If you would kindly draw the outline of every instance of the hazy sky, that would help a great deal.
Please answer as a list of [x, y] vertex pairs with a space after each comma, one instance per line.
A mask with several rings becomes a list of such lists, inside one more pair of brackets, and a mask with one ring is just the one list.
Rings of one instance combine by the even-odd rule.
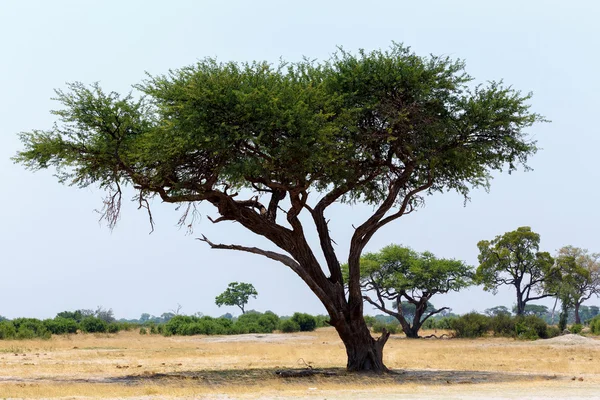
[[[32, 173], [9, 160], [20, 148], [17, 132], [50, 128], [55, 118], [48, 112], [58, 105], [50, 99], [55, 88], [64, 88], [67, 81], [98, 82], [107, 90], [126, 92], [145, 77], [145, 72], [158, 75], [208, 56], [224, 60], [298, 60], [303, 56], [326, 60], [339, 44], [348, 50], [387, 48], [392, 41], [407, 43], [419, 54], [447, 55], [466, 60], [468, 72], [479, 82], [501, 79], [524, 92], [533, 91], [532, 108], [553, 122], [534, 126], [530, 131], [542, 150], [531, 159], [532, 172], [499, 175], [492, 183], [491, 192], [475, 191], [466, 207], [456, 193], [428, 197], [426, 207], [386, 227], [374, 237], [367, 249], [372, 252], [392, 242], [477, 264], [477, 242], [526, 225], [541, 234], [541, 248], [552, 253], [567, 243], [600, 252], [598, 239], [599, 213], [598, 116], [600, 25], [600, 3], [593, 1], [371, 1], [234, 1], [51, 1], [1, 0], [0, 9], [0, 316], [53, 317], [57, 312], [81, 308], [112, 307], [117, 317], [137, 318], [144, 312], [159, 315], [182, 304], [182, 313], [201, 312], [212, 315], [238, 311], [232, 307], [217, 308], [213, 299], [232, 281], [252, 282], [260, 294], [247, 308], [286, 314], [298, 311], [321, 313], [325, 310], [301, 280], [285, 266], [255, 255], [211, 249], [195, 239], [202, 232], [215, 242], [260, 245], [265, 243], [232, 223], [213, 226], [205, 216], [216, 214], [207, 207], [192, 236], [177, 228], [178, 211], [156, 200], [152, 205], [157, 225], [152, 235], [145, 214], [128, 203], [114, 232], [97, 222], [103, 192], [93, 188], [83, 190], [58, 184], [51, 171]], [[495, 296], [476, 288], [454, 295], [432, 299], [435, 305], [447, 305], [459, 313], [515, 303], [513, 290], [505, 289]], [[363, 206], [338, 206], [328, 214], [340, 256], [346, 254], [352, 227], [365, 219], [372, 209]], [[588, 305], [600, 303], [595, 297]]]

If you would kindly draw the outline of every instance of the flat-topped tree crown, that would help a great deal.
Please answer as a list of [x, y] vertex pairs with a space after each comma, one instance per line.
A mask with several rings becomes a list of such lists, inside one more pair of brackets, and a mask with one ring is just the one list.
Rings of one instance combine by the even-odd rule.
[[[53, 129], [21, 134], [25, 148], [14, 159], [33, 169], [56, 167], [61, 180], [84, 186], [96, 184], [110, 192], [105, 202], [105, 215], [111, 226], [119, 219], [121, 184], [131, 184], [137, 191], [141, 207], [148, 207], [147, 199], [158, 195], [163, 201], [191, 205], [204, 200], [214, 205], [220, 215], [215, 221], [232, 220], [273, 242], [283, 253], [236, 245], [219, 245], [202, 238], [214, 248], [227, 248], [256, 253], [281, 262], [294, 270], [322, 301], [349, 350], [349, 369], [384, 369], [380, 355], [385, 337], [375, 344], [362, 320], [359, 261], [362, 250], [377, 230], [421, 205], [424, 194], [453, 189], [467, 196], [471, 187], [488, 186], [491, 171], [523, 165], [536, 148], [523, 130], [543, 118], [529, 111], [528, 96], [494, 81], [484, 86], [473, 86], [462, 62], [443, 57], [419, 57], [403, 46], [395, 43], [388, 51], [349, 53], [341, 49], [326, 62], [306, 60], [296, 63], [220, 63], [210, 58], [161, 76], [151, 76], [135, 88], [143, 94], [142, 99], [103, 92], [98, 85], [71, 84], [68, 91], [57, 91], [57, 99], [64, 108], [55, 112], [60, 119]], [[335, 202], [365, 202], [375, 206], [374, 214], [356, 228], [350, 244], [348, 294], [344, 294], [344, 282], [325, 216], [326, 209]], [[312, 218], [327, 265], [323, 269], [305, 236], [306, 222], [301, 222], [300, 213], [306, 213]], [[237, 192], [250, 194], [242, 199]]]

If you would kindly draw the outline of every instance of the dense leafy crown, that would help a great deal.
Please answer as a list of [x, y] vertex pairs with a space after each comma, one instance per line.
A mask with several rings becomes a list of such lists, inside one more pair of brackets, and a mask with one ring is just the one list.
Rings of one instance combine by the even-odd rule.
[[456, 291], [469, 286], [472, 284], [473, 269], [460, 260], [436, 258], [431, 252], [419, 253], [407, 247], [396, 245], [388, 245], [376, 253], [367, 253], [361, 259], [361, 279], [365, 289], [375, 289], [380, 291], [386, 298], [395, 297], [404, 293], [411, 297]]
[[[169, 202], [218, 201], [215, 194], [246, 187], [258, 194], [277, 193], [281, 195], [335, 190], [334, 200], [380, 203], [396, 184], [399, 196], [393, 198], [408, 211], [418, 204], [417, 192], [455, 189], [466, 196], [471, 186], [487, 185], [491, 170], [513, 169], [536, 151], [535, 143], [527, 139], [523, 130], [543, 118], [529, 111], [528, 96], [496, 82], [473, 87], [462, 62], [442, 57], [420, 57], [401, 45], [394, 45], [387, 51], [362, 52], [354, 55], [341, 50], [327, 62], [306, 61], [275, 66], [264, 62], [246, 63], [222, 63], [208, 59], [161, 76], [151, 77], [134, 87], [144, 95], [139, 99], [105, 92], [97, 85], [70, 84], [67, 91], [58, 90], [56, 99], [64, 107], [54, 112], [60, 120], [52, 129], [20, 134], [25, 147], [14, 159], [33, 169], [56, 167], [60, 180], [82, 186], [97, 184], [109, 191], [106, 216], [111, 224], [116, 223], [120, 201], [120, 184], [131, 184], [138, 190], [140, 205], [147, 205], [146, 199], [156, 195]], [[254, 204], [263, 215], [267, 210]]]

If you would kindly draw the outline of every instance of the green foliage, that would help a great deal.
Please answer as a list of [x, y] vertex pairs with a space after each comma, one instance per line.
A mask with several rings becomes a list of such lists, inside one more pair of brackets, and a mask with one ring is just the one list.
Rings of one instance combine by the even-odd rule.
[[79, 326], [75, 319], [60, 317], [57, 316], [53, 319], [44, 320], [44, 324], [47, 329], [53, 334], [72, 334], [77, 333]]
[[391, 334], [395, 334], [399, 332], [400, 327], [398, 323], [396, 322], [388, 323], [376, 322], [372, 327], [372, 331], [375, 333], [382, 333], [384, 329], [391, 333]]
[[549, 325], [546, 330], [547, 336], [547, 338], [551, 338], [559, 336], [562, 332], [561, 331], [558, 327], [553, 325]]
[[43, 322], [37, 319], [31, 318], [18, 318], [11, 321], [14, 326], [16, 330], [16, 339], [30, 339], [37, 338], [48, 339], [51, 337], [51, 333], [46, 327]]
[[328, 315], [324, 315], [320, 314], [315, 316], [317, 324], [316, 325], [317, 328], [320, 328], [330, 326], [329, 321], [330, 321], [330, 317]]
[[12, 339], [16, 338], [17, 332], [12, 322], [7, 320], [5, 320], [0, 322], [0, 340]]
[[545, 339], [548, 338], [548, 327], [545, 321], [541, 318], [535, 315], [528, 315], [524, 316], [517, 316], [515, 323], [515, 331], [517, 338], [527, 340]]
[[[516, 230], [509, 232], [497, 237], [491, 241], [483, 240], [478, 243], [479, 253], [478, 259], [480, 264], [477, 269], [476, 278], [477, 283], [484, 285], [484, 290], [490, 291], [495, 294], [500, 286], [506, 285], [515, 287], [517, 294], [517, 314], [522, 315], [528, 301], [549, 296], [553, 293], [547, 291], [545, 283], [553, 278], [553, 268], [554, 260], [549, 253], [539, 251], [540, 236], [528, 227], [521, 227]], [[541, 294], [533, 298], [529, 295], [537, 292]]]
[[90, 333], [103, 333], [107, 332], [108, 328], [107, 322], [99, 318], [90, 316], [91, 317], [86, 317], [82, 320], [80, 324], [80, 328], [83, 332]]
[[275, 314], [271, 312], [261, 313], [250, 311], [240, 316], [234, 323], [231, 319], [225, 318], [214, 318], [207, 316], [200, 317], [179, 315], [172, 318], [166, 324], [157, 326], [156, 331], [166, 336], [177, 335], [197, 335], [201, 334], [205, 335], [226, 334], [263, 333], [270, 333], [277, 329], [280, 324], [279, 317]]
[[510, 317], [512, 315], [501, 312], [489, 317], [489, 328], [494, 332], [494, 336], [513, 337], [517, 334], [515, 329], [516, 323], [516, 318]]
[[376, 318], [372, 316], [368, 315], [364, 315], [364, 317], [363, 317], [367, 326], [370, 328], [377, 322]]
[[583, 329], [583, 325], [581, 324], [573, 324], [570, 328], [571, 333], [575, 334], [579, 334], [581, 333]]
[[296, 332], [300, 331], [300, 325], [295, 321], [291, 319], [285, 319], [287, 320], [282, 320], [279, 325], [279, 330], [280, 330], [285, 333], [289, 333]]
[[[396, 245], [390, 245], [383, 248], [378, 253], [367, 253], [360, 260], [360, 278], [366, 301], [382, 311], [395, 315], [399, 321], [406, 324], [418, 332], [421, 323], [430, 317], [444, 310], [446, 308], [436, 309], [429, 301], [434, 295], [460, 290], [471, 285], [473, 272], [472, 268], [461, 261], [450, 259], [439, 259], [429, 252], [419, 253], [407, 247]], [[400, 312], [396, 314], [386, 305], [383, 299], [392, 300], [392, 308], [396, 308], [400, 302]], [[349, 273], [349, 265], [342, 265], [342, 271], [346, 277]], [[377, 292], [377, 299], [373, 300], [367, 295], [371, 291]], [[418, 322], [415, 322], [415, 314]]]
[[484, 315], [473, 312], [461, 316], [453, 320], [451, 326], [455, 333], [455, 337], [462, 338], [475, 338], [484, 336], [490, 329], [490, 322], [488, 317]]
[[596, 335], [600, 335], [600, 316], [595, 316], [590, 322], [589, 326], [592, 333]]
[[[506, 315], [510, 316], [511, 312], [507, 307], [503, 306], [494, 306], [496, 307], [489, 308], [485, 310], [484, 311], [485, 314], [491, 317], [503, 314]], [[515, 311], [515, 308], [513, 308], [513, 311]]]
[[148, 334], [147, 329], [145, 327], [141, 327], [139, 331], [140, 336], [141, 335], [145, 335]]
[[300, 327], [300, 331], [315, 331], [317, 324], [317, 319], [313, 316], [309, 314], [295, 312], [291, 318], [291, 320], [297, 323]]
[[242, 313], [246, 313], [244, 309], [250, 297], [256, 298], [258, 294], [256, 290], [252, 284], [246, 283], [231, 282], [225, 291], [216, 297], [215, 302], [217, 306], [221, 307], [222, 305], [237, 306], [241, 309]]
[[[522, 315], [534, 315], [542, 318], [549, 313], [548, 307], [547, 306], [532, 304], [528, 304], [524, 307]], [[515, 305], [512, 310], [515, 313], [517, 313], [517, 306]]]

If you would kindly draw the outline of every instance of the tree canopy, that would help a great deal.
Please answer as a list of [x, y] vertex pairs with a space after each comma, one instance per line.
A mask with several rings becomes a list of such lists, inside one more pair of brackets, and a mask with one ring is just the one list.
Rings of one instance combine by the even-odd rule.
[[[462, 61], [438, 56], [420, 57], [403, 45], [393, 44], [388, 51], [349, 53], [341, 49], [325, 62], [306, 60], [295, 63], [221, 63], [209, 58], [160, 76], [151, 76], [134, 87], [142, 96], [104, 91], [98, 84], [73, 83], [55, 93], [61, 108], [53, 113], [59, 118], [54, 128], [21, 133], [24, 148], [14, 159], [33, 170], [55, 167], [59, 181], [84, 187], [95, 184], [106, 191], [104, 216], [112, 228], [119, 219], [123, 185], [130, 185], [136, 192], [135, 202], [150, 212], [150, 199], [156, 196], [165, 202], [184, 206], [181, 224], [193, 224], [195, 205], [202, 201], [213, 205], [218, 215], [214, 222], [235, 221], [250, 231], [271, 241], [280, 252], [235, 244], [219, 244], [202, 237], [212, 248], [236, 250], [259, 254], [285, 264], [300, 276], [324, 305], [348, 352], [348, 369], [385, 371], [381, 354], [389, 333], [373, 340], [363, 319], [359, 258], [370, 239], [382, 227], [423, 205], [425, 195], [454, 189], [466, 197], [472, 187], [488, 187], [492, 171], [514, 170], [537, 150], [525, 129], [544, 118], [530, 111], [529, 96], [497, 81], [475, 86]], [[327, 223], [326, 211], [332, 203], [363, 202], [374, 206], [373, 215], [357, 225], [349, 245], [349, 255], [337, 256]], [[311, 224], [318, 236], [320, 249], [311, 247], [307, 237]], [[342, 278], [340, 260], [349, 262], [348, 282]], [[318, 260], [318, 250], [325, 257], [323, 266]]]
[[[361, 259], [361, 286], [364, 292], [364, 300], [378, 309], [398, 319], [407, 337], [414, 338], [418, 337], [418, 332], [423, 323], [432, 316], [449, 308], [445, 307], [437, 309], [433, 307], [429, 301], [434, 295], [460, 290], [472, 284], [473, 268], [461, 261], [449, 259], [439, 259], [429, 252], [419, 253], [407, 247], [396, 245], [388, 245], [376, 253], [367, 253]], [[374, 300], [369, 296], [369, 292], [373, 292]], [[347, 271], [348, 266], [344, 264], [344, 270]], [[385, 303], [391, 301], [391, 306]]]
[[539, 252], [540, 235], [532, 231], [530, 227], [520, 227], [516, 230], [506, 233], [490, 241], [482, 240], [477, 245], [480, 252], [478, 259], [480, 264], [477, 270], [477, 282], [484, 284], [484, 290], [496, 292], [500, 286], [513, 286], [516, 290], [517, 303], [516, 308], [517, 315], [523, 315], [528, 302], [553, 295], [544, 284], [552, 278], [554, 258], [547, 252]]
[[242, 283], [235, 282], [231, 282], [226, 290], [215, 298], [216, 305], [220, 307], [223, 305], [236, 306], [240, 308], [243, 314], [245, 314], [245, 306], [251, 297], [256, 298], [258, 293], [252, 284], [241, 282]]
[[548, 290], [555, 292], [563, 304], [563, 312], [568, 312], [568, 308], [573, 307], [575, 310], [575, 323], [581, 323], [579, 310], [582, 303], [594, 296], [600, 295], [600, 254], [596, 253], [589, 253], [587, 249], [583, 249], [571, 246], [563, 246], [558, 252], [555, 265], [556, 273], [555, 279], [547, 283]]

